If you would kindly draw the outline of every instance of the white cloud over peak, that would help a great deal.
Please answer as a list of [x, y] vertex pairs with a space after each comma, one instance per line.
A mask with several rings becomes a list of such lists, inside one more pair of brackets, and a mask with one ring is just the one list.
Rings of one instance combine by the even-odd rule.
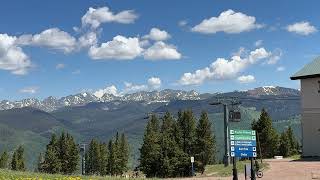
[[96, 91], [93, 93], [96, 97], [101, 98], [104, 94], [108, 93], [106, 94], [111, 94], [115, 96], [116, 96], [120, 95], [118, 94], [118, 90], [115, 85], [110, 85], [112, 86], [109, 86], [103, 89], [100, 89]]
[[305, 35], [305, 36], [313, 33], [317, 32], [317, 31], [316, 27], [312, 25], [307, 21], [302, 21], [300, 22], [299, 22], [289, 25], [286, 27], [287, 31], [295, 33], [301, 35]]
[[144, 54], [144, 58], [146, 59], [153, 60], [176, 60], [181, 58], [183, 56], [176, 50], [178, 49], [174, 46], [169, 44], [167, 44], [161, 41], [157, 41], [159, 42], [155, 42], [152, 46], [145, 50]]
[[103, 43], [99, 46], [92, 46], [89, 50], [88, 55], [93, 59], [115, 59], [122, 60], [120, 59], [127, 60], [133, 59], [135, 58], [141, 54], [143, 50], [140, 46], [139, 39], [136, 37], [131, 38], [131, 37], [127, 38], [123, 36], [117, 35], [119, 36], [114, 37], [113, 40]]
[[149, 34], [144, 36], [144, 38], [149, 39], [156, 41], [163, 41], [168, 39], [172, 36], [169, 33], [163, 30], [161, 30], [157, 28], [152, 28], [149, 33]]
[[34, 94], [38, 92], [39, 88], [40, 87], [34, 86], [30, 86], [32, 87], [26, 87], [19, 90], [20, 93]]
[[144, 84], [138, 85], [139, 84], [134, 84], [130, 82], [124, 82], [125, 87], [122, 93], [124, 94], [129, 93], [135, 92], [138, 91], [147, 90], [148, 88], [148, 86]]
[[152, 77], [148, 79], [148, 84], [151, 89], [156, 89], [160, 88], [161, 84], [161, 79], [157, 77]]
[[75, 50], [77, 45], [77, 39], [72, 36], [68, 33], [57, 28], [51, 28], [46, 30], [45, 30], [38, 34], [32, 35], [29, 34], [20, 36], [18, 40], [17, 39], [17, 44], [22, 45], [29, 45], [42, 47], [46, 47], [52, 49], [60, 50], [66, 53], [69, 53]]
[[82, 26], [90, 26], [90, 27], [95, 29], [99, 27], [102, 23], [111, 22], [126, 24], [134, 23], [134, 22], [138, 17], [138, 15], [133, 11], [135, 10], [126, 10], [116, 13], [113, 12], [107, 7], [94, 8], [90, 7], [88, 11], [86, 13], [81, 19], [82, 23]]
[[236, 12], [230, 9], [228, 10], [223, 12], [217, 17], [212, 17], [208, 19], [204, 19], [201, 23], [195, 26], [191, 29], [192, 31], [207, 34], [213, 34], [219, 32], [223, 32], [231, 34], [234, 34], [249, 31], [255, 29], [261, 28], [263, 25], [259, 24], [256, 23], [256, 18], [252, 16], [249, 16], [240, 12]]
[[202, 69], [196, 70], [196, 71], [192, 73], [188, 72], [189, 73], [184, 73], [182, 77], [180, 78], [179, 83], [182, 85], [199, 85], [205, 82], [205, 81], [214, 80], [226, 80], [235, 78], [238, 74], [242, 72], [251, 65], [255, 64], [262, 59], [265, 59], [271, 56], [271, 53], [267, 51], [263, 48], [259, 48], [250, 52], [246, 57], [237, 56], [232, 56], [230, 60], [223, 58], [218, 58], [208, 67], [206, 67]]
[[237, 78], [238, 82], [246, 84], [246, 83], [250, 83], [255, 82], [255, 77], [251, 75], [244, 75], [240, 76]]
[[16, 45], [17, 37], [13, 36], [10, 36], [6, 34], [0, 34], [0, 69], [9, 71], [14, 74], [18, 75], [22, 75], [27, 74], [32, 65], [30, 58], [25, 54], [21, 48]]

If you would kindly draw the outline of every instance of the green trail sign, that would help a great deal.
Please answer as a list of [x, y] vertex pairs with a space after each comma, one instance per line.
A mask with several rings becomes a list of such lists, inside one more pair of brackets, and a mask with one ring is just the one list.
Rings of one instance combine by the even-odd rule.
[[231, 157], [257, 157], [256, 148], [256, 132], [253, 130], [230, 130], [230, 140], [231, 148], [230, 146], [231, 152]]
[[256, 134], [254, 130], [230, 130], [230, 135], [254, 135], [255, 137]]

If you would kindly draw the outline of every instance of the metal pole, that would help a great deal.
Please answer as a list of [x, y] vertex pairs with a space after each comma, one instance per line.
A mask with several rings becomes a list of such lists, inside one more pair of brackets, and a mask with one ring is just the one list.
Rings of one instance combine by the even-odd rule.
[[194, 163], [192, 161], [192, 176], [194, 176]]
[[233, 159], [233, 180], [238, 180], [238, 176], [236, 164], [236, 157], [231, 158]]
[[251, 159], [251, 180], [256, 180], [255, 176], [254, 167], [253, 158], [249, 158]]
[[225, 142], [225, 146], [224, 163], [225, 167], [229, 166], [230, 161], [229, 144], [229, 137], [228, 130], [229, 132], [228, 125], [228, 109], [227, 104], [223, 104], [224, 108], [224, 132]]

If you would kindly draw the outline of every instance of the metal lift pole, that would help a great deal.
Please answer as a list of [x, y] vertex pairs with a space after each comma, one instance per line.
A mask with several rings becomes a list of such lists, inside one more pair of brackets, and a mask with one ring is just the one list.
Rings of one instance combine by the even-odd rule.
[[229, 166], [230, 161], [229, 144], [229, 134], [228, 130], [229, 132], [228, 123], [228, 109], [227, 104], [223, 103], [224, 111], [224, 134], [225, 146], [224, 163], [225, 167]]

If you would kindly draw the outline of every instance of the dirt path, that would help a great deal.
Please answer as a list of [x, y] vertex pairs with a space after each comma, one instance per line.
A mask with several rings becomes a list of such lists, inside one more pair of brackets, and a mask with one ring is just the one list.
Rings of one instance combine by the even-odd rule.
[[[264, 177], [260, 179], [263, 180], [307, 180], [318, 179], [320, 180], [320, 161], [293, 161], [290, 159], [285, 159], [279, 160], [271, 159], [269, 160], [264, 160], [270, 165], [269, 169], [264, 171]], [[185, 178], [182, 180], [232, 180], [232, 177], [200, 177], [198, 178]], [[244, 176], [243, 174], [239, 174], [239, 180], [244, 180]], [[259, 180], [259, 178], [256, 179]]]

